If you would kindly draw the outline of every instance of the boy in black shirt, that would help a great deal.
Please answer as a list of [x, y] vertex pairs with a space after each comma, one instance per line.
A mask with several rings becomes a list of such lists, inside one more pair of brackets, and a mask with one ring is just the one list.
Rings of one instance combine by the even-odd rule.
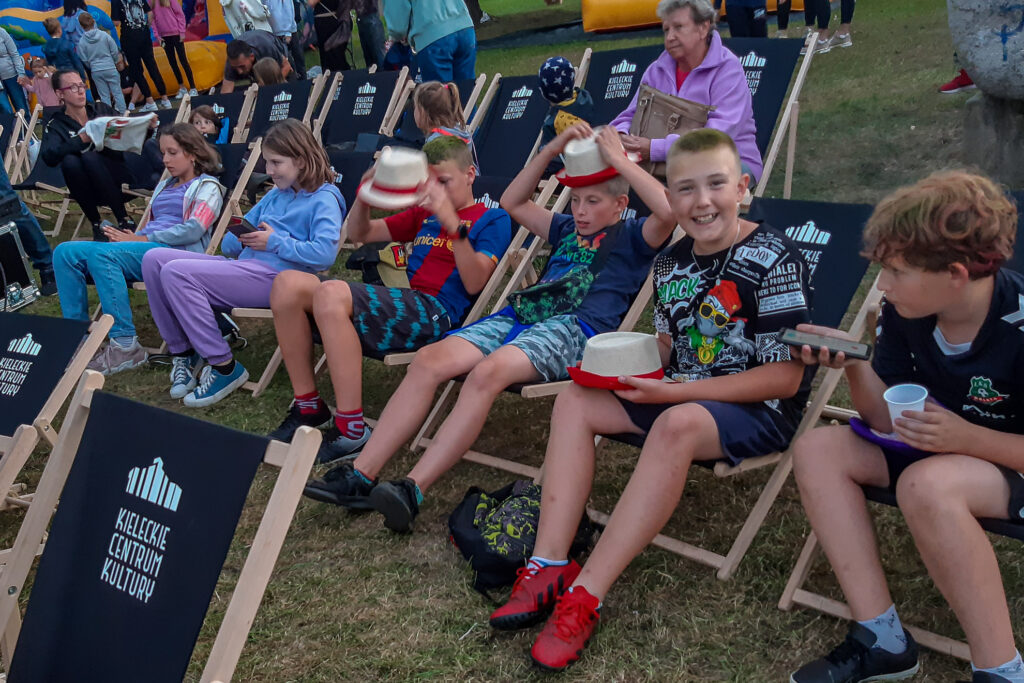
[[[795, 472], [806, 512], [846, 596], [854, 618], [846, 640], [827, 657], [811, 662], [792, 675], [793, 683], [834, 683], [905, 678], [918, 670], [917, 646], [901, 625], [885, 581], [862, 485], [891, 488], [929, 573], [957, 615], [971, 649], [975, 683], [1024, 683], [1024, 666], [1015, 645], [997, 560], [977, 517], [1021, 521], [1024, 510], [1024, 403], [1024, 276], [1000, 267], [1011, 255], [1016, 233], [1017, 211], [993, 182], [961, 171], [936, 174], [881, 201], [866, 228], [864, 255], [883, 264], [878, 286], [886, 294], [874, 361], [846, 360], [842, 353], [801, 351], [804, 363], [846, 368], [853, 402], [861, 417], [848, 427], [825, 427], [811, 431], [793, 444]], [[922, 411], [907, 411], [892, 421], [883, 394], [888, 386], [907, 382], [924, 385], [932, 398]], [[808, 326], [806, 330], [843, 338], [839, 331]]]
[[[508, 602], [491, 615], [491, 625], [500, 629], [521, 628], [542, 620], [553, 610], [531, 651], [535, 662], [547, 670], [561, 670], [578, 659], [599, 618], [600, 601], [620, 574], [662, 528], [678, 504], [691, 462], [728, 459], [733, 462], [785, 448], [795, 432], [807, 388], [804, 365], [790, 358], [789, 348], [774, 341], [777, 330], [809, 321], [809, 271], [795, 243], [773, 228], [740, 219], [737, 210], [749, 183], [733, 141], [723, 132], [707, 128], [689, 132], [674, 143], [667, 157], [668, 204], [687, 237], [660, 254], [654, 264], [655, 320], [662, 360], [674, 381], [620, 377], [632, 389], [613, 392], [572, 385], [558, 396], [551, 419], [551, 434], [545, 459], [541, 512], [534, 554], [516, 582]], [[567, 555], [590, 492], [594, 468], [594, 435], [622, 433], [647, 435], [637, 466], [592, 554], [582, 568]]]

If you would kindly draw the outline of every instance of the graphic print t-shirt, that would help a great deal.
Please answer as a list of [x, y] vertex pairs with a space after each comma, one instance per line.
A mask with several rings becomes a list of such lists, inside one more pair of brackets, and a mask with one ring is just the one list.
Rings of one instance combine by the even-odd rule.
[[[622, 221], [610, 254], [575, 313], [577, 317], [599, 333], [611, 331], [617, 328], [647, 276], [652, 261], [660, 248], [651, 248], [643, 238], [642, 229], [645, 218]], [[552, 245], [552, 254], [541, 281], [551, 281], [561, 278], [575, 268], [589, 268], [603, 240], [609, 237], [609, 227], [586, 237], [578, 234], [572, 215], [553, 214], [548, 240]]]
[[[657, 332], [672, 336], [672, 350], [666, 374], [675, 379], [685, 381], [735, 374], [772, 362], [785, 362], [791, 359], [789, 347], [775, 340], [781, 328], [809, 322], [810, 301], [809, 270], [796, 245], [779, 231], [762, 224], [746, 238], [735, 244], [727, 261], [728, 249], [709, 255], [692, 254], [693, 240], [687, 236], [657, 257], [654, 268], [654, 321]], [[799, 421], [808, 394], [813, 373], [812, 369], [806, 372], [799, 391], [793, 398], [764, 402], [774, 415], [792, 425]]]
[[137, 30], [148, 29], [149, 26], [147, 14], [151, 9], [145, 0], [115, 0], [111, 5], [112, 20], [121, 22], [130, 29]]
[[883, 304], [872, 365], [879, 377], [888, 385], [910, 382], [927, 386], [930, 395], [943, 406], [972, 423], [1001, 432], [1024, 433], [1024, 366], [1024, 275], [1005, 268], [996, 273], [993, 294], [986, 319], [967, 351], [953, 355], [944, 354], [935, 339], [936, 321], [935, 316], [913, 319], [903, 318], [891, 304]]
[[[412, 250], [408, 260], [407, 272], [411, 288], [436, 297], [445, 308], [453, 325], [458, 325], [472, 301], [457, 272], [452, 239], [444, 229], [437, 217], [421, 207], [414, 207], [384, 219], [392, 238], [396, 241], [412, 243]], [[462, 225], [471, 228], [468, 238], [475, 251], [485, 254], [496, 264], [504, 254], [512, 239], [511, 219], [503, 209], [488, 209], [483, 203], [476, 203], [457, 212]]]

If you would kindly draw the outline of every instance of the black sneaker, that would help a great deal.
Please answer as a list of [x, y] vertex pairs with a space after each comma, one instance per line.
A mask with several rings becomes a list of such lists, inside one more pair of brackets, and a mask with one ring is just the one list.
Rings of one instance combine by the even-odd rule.
[[410, 532], [413, 521], [418, 513], [418, 505], [415, 492], [416, 484], [410, 479], [406, 479], [384, 482], [374, 487], [369, 497], [369, 502], [372, 508], [384, 516], [384, 523], [387, 528], [397, 532]]
[[320, 429], [329, 426], [332, 420], [331, 411], [324, 405], [314, 414], [303, 414], [294, 402], [290, 407], [286, 417], [277, 428], [268, 433], [269, 438], [286, 443], [290, 443], [297, 429], [302, 426], [306, 426]]
[[335, 425], [325, 432], [317, 457], [317, 463], [323, 465], [336, 463], [344, 459], [350, 459], [359, 454], [371, 435], [371, 430], [368, 425], [364, 425], [364, 431], [361, 437], [353, 439], [343, 436]]
[[790, 676], [790, 683], [858, 683], [864, 681], [885, 681], [905, 679], [917, 673], [919, 668], [918, 657], [918, 646], [909, 633], [905, 633], [907, 640], [907, 648], [903, 653], [895, 654], [873, 646], [877, 639], [873, 632], [856, 622], [851, 623], [846, 639], [827, 655], [804, 666]]
[[322, 479], [309, 480], [304, 489], [303, 494], [312, 499], [345, 507], [355, 510], [367, 511], [374, 508], [369, 501], [370, 494], [375, 489], [376, 481], [369, 484], [355, 471], [351, 461], [346, 461], [327, 472]]
[[136, 231], [137, 227], [135, 222], [130, 218], [126, 217], [118, 222], [118, 228], [123, 231], [127, 231], [133, 233]]
[[40, 271], [39, 275], [40, 281], [39, 293], [43, 296], [51, 296], [58, 293], [54, 270], [51, 268]]

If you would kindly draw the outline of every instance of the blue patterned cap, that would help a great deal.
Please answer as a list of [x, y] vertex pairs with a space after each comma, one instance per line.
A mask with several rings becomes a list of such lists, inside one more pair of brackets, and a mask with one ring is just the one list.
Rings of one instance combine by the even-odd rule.
[[575, 69], [569, 60], [560, 56], [548, 58], [540, 68], [538, 73], [539, 87], [542, 94], [549, 102], [556, 104], [568, 99], [573, 96], [575, 73]]

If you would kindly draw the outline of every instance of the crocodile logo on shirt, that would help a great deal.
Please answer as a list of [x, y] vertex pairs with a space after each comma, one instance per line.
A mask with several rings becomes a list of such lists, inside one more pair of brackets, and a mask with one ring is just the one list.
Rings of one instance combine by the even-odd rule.
[[971, 378], [971, 385], [968, 394], [968, 398], [978, 403], [985, 405], [993, 405], [998, 403], [1009, 397], [1009, 395], [1001, 393], [993, 387], [993, 383], [991, 379], [983, 376], [975, 376]]

